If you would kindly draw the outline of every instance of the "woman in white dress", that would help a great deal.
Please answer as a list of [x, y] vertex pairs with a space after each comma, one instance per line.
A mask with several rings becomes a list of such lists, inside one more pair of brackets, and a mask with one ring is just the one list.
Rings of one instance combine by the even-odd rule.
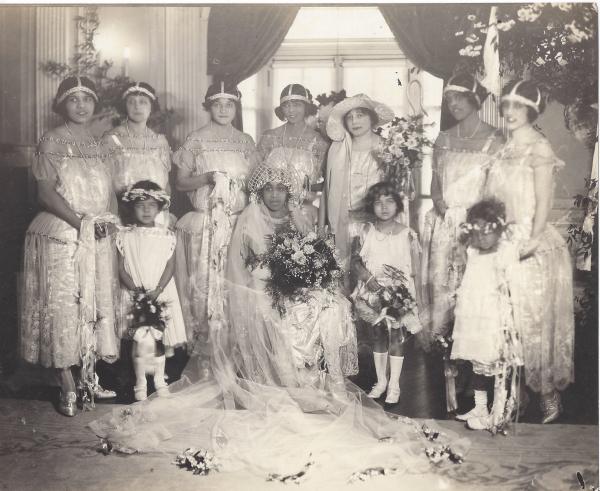
[[207, 89], [204, 105], [212, 117], [207, 125], [191, 133], [180, 149], [175, 152], [173, 160], [177, 168], [176, 184], [178, 189], [187, 193], [194, 209], [182, 217], [176, 224], [177, 243], [175, 276], [185, 322], [189, 349], [203, 354], [201, 362], [205, 376], [210, 377], [210, 363], [209, 330], [220, 326], [224, 320], [224, 303], [223, 280], [229, 243], [236, 220], [247, 203], [246, 176], [259, 159], [252, 137], [235, 129], [232, 124], [242, 96], [237, 87], [218, 80]]

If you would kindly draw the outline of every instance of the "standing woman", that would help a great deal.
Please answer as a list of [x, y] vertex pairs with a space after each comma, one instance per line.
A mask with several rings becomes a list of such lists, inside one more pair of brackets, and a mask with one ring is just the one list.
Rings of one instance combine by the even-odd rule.
[[383, 139], [372, 131], [377, 127], [390, 122], [394, 116], [392, 109], [384, 104], [373, 100], [364, 94], [359, 94], [339, 102], [332, 110], [326, 124], [327, 135], [333, 140], [328, 153], [327, 167], [323, 197], [319, 215], [319, 230], [328, 225], [335, 236], [336, 246], [339, 250], [345, 269], [348, 271], [352, 237], [359, 236], [360, 225], [368, 221], [369, 215], [365, 209], [365, 199], [369, 188], [384, 178], [379, 166], [378, 157], [381, 152]]
[[265, 131], [259, 140], [258, 149], [264, 162], [272, 153], [272, 158], [278, 159], [282, 157], [287, 161], [289, 169], [302, 184], [301, 203], [303, 202], [302, 210], [304, 214], [310, 215], [309, 221], [316, 221], [318, 212], [311, 202], [316, 197], [315, 193], [321, 190], [322, 184], [318, 182], [323, 175], [328, 144], [318, 131], [314, 129], [307, 123], [306, 118], [317, 113], [317, 109], [312, 100], [312, 96], [309, 90], [299, 84], [289, 84], [282, 90], [280, 97], [280, 105], [274, 110], [276, 115], [284, 124], [276, 128]]
[[444, 101], [457, 124], [446, 131], [441, 131], [434, 145], [432, 168], [431, 194], [434, 207], [426, 214], [422, 239], [422, 276], [424, 285], [423, 300], [429, 307], [430, 318], [426, 320], [427, 338], [447, 335], [453, 324], [456, 289], [459, 285], [465, 268], [466, 250], [459, 242], [460, 224], [466, 220], [466, 210], [481, 199], [485, 178], [485, 163], [490, 153], [498, 149], [501, 141], [496, 128], [482, 121], [477, 113], [488, 94], [471, 74], [461, 73], [451, 78], [444, 89]]
[[[147, 126], [148, 119], [153, 112], [160, 110], [155, 90], [152, 86], [144, 82], [131, 83], [124, 91], [118, 109], [126, 118], [124, 123], [109, 131], [103, 137], [103, 143], [109, 150], [114, 192], [119, 196], [125, 192], [132, 184], [144, 180], [150, 180], [156, 183], [169, 194], [169, 174], [171, 167], [171, 154], [169, 145], [164, 135], [156, 133]], [[157, 226], [169, 226], [169, 216], [168, 208], [164, 208], [157, 218]]]
[[525, 81], [513, 81], [504, 88], [500, 108], [510, 134], [508, 141], [494, 159], [486, 184], [485, 193], [505, 203], [507, 218], [514, 239], [519, 244], [521, 261], [516, 268], [515, 280], [511, 286], [516, 325], [520, 332], [524, 355], [525, 380], [530, 389], [541, 394], [542, 423], [548, 423], [558, 418], [562, 410], [559, 392], [574, 381], [574, 327], [571, 259], [565, 241], [554, 227], [547, 222], [552, 205], [555, 172], [565, 164], [556, 157], [547, 139], [532, 126], [545, 107], [540, 91], [533, 83]]
[[116, 260], [110, 235], [114, 230], [115, 217], [108, 212], [113, 197], [110, 174], [105, 163], [105, 150], [88, 131], [88, 125], [95, 111], [98, 100], [93, 82], [85, 77], [69, 77], [60, 84], [52, 109], [64, 118], [64, 123], [44, 134], [39, 143], [37, 160], [31, 168], [38, 185], [38, 200], [43, 210], [34, 219], [26, 233], [24, 252], [24, 295], [21, 312], [20, 341], [21, 354], [26, 361], [57, 370], [61, 388], [58, 410], [68, 417], [76, 414], [76, 386], [71, 369], [78, 364], [81, 368], [81, 385], [94, 392], [95, 397], [115, 396], [104, 392], [93, 377], [95, 356], [109, 362], [115, 361], [118, 355], [113, 297], [116, 292]]
[[194, 210], [183, 216], [177, 223], [176, 269], [175, 276], [183, 312], [189, 348], [199, 355], [203, 377], [210, 377], [209, 347], [208, 342], [209, 329], [218, 328], [224, 320], [224, 301], [223, 282], [228, 248], [231, 234], [237, 218], [248, 202], [245, 182], [250, 169], [258, 163], [258, 155], [252, 137], [234, 128], [232, 123], [238, 110], [241, 94], [236, 86], [219, 80], [208, 88], [204, 104], [205, 109], [210, 112], [211, 120], [207, 125], [189, 134], [183, 146], [172, 156], [177, 169], [176, 185], [179, 190], [187, 192]]

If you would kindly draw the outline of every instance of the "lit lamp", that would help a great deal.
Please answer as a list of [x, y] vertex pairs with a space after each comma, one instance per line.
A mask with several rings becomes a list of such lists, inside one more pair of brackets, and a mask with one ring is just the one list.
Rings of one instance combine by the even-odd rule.
[[122, 76], [127, 77], [128, 75], [129, 69], [130, 49], [127, 45], [123, 50], [122, 71]]

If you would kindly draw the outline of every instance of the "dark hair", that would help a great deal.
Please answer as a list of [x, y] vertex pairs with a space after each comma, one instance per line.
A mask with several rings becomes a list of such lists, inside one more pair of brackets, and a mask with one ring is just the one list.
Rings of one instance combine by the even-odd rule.
[[[68, 116], [66, 112], [66, 104], [68, 97], [59, 103], [57, 101], [65, 92], [78, 86], [80, 80], [81, 85], [93, 91], [97, 98], [97, 92], [96, 87], [93, 81], [87, 77], [84, 76], [80, 77], [72, 76], [64, 79], [60, 84], [57, 90], [57, 92], [52, 104], [52, 111], [60, 115], [64, 120], [68, 119]], [[98, 113], [100, 109], [99, 103], [94, 99], [94, 114]]]
[[365, 107], [358, 107], [352, 109], [345, 114], [342, 119], [344, 128], [349, 132], [349, 131], [346, 119], [352, 110], [357, 110], [361, 111], [369, 116], [371, 123], [371, 127], [372, 129], [376, 128], [378, 124], [379, 118], [375, 111], [369, 108]]
[[[289, 95], [297, 95], [305, 97], [309, 100], [309, 102], [301, 101], [305, 106], [305, 116], [311, 116], [317, 114], [318, 110], [317, 106], [313, 102], [313, 98], [311, 92], [301, 84], [293, 83], [284, 87], [280, 95], [280, 100]], [[282, 108], [283, 103], [280, 102], [279, 106], [275, 108], [275, 113], [278, 118], [283, 121], [285, 120], [285, 116], [283, 115]]]
[[[473, 107], [479, 110], [481, 106], [489, 94], [489, 93], [472, 74], [465, 72], [459, 72], [448, 80], [448, 85], [455, 85], [466, 88], [469, 92], [461, 92], [461, 93]], [[473, 93], [473, 88], [475, 85], [475, 90]], [[479, 102], [477, 99], [478, 96]]]
[[238, 88], [236, 84], [223, 80], [218, 80], [209, 86], [205, 95], [205, 100], [202, 104], [204, 108], [209, 112], [211, 107], [214, 104], [215, 100], [209, 100], [209, 97], [213, 96], [222, 92], [238, 97], [238, 101], [234, 101], [236, 106], [236, 112], [239, 112], [239, 103], [241, 99], [242, 95]]
[[127, 97], [123, 98], [122, 95], [116, 106], [116, 108], [121, 115], [127, 116], [127, 107], [126, 103], [129, 96], [135, 95], [139, 95], [147, 97], [151, 103], [151, 114], [155, 112], [160, 110], [160, 106], [157, 98], [155, 89], [149, 84], [145, 82], [140, 82], [138, 83], [132, 82], [123, 90], [123, 94], [132, 87], [138, 86], [151, 92], [155, 97], [155, 99], [151, 99], [146, 93], [139, 91], [133, 91], [127, 94]]
[[[535, 84], [529, 81], [523, 81], [518, 79], [510, 82], [505, 85], [502, 91], [502, 97], [511, 93], [511, 92], [517, 83], [521, 82], [516, 91], [516, 94], [526, 98], [535, 103], [540, 95], [540, 102], [538, 106], [539, 112], [534, 109], [533, 107], [527, 106], [527, 118], [530, 124], [537, 119], [540, 114], [542, 114], [546, 106], [544, 98], [541, 96], [541, 92]], [[503, 116], [502, 101], [501, 102], [499, 108], [500, 115]]]
[[504, 203], [495, 199], [486, 199], [478, 202], [469, 208], [467, 212], [466, 223], [473, 223], [478, 220], [482, 220], [488, 223], [495, 223], [499, 225], [501, 230], [503, 229], [506, 218], [506, 211]]
[[[123, 201], [123, 196], [128, 190], [127, 188], [119, 194], [120, 214], [124, 224], [127, 225], [131, 225], [135, 223], [135, 216], [134, 212], [135, 204], [144, 200], [136, 199], [129, 201]], [[163, 191], [163, 189], [156, 183], [150, 180], [141, 180], [132, 185], [131, 188], [142, 189], [148, 191]], [[156, 200], [160, 211], [164, 209], [166, 203]]]
[[374, 214], [374, 205], [376, 200], [382, 196], [391, 196], [394, 200], [397, 206], [396, 215], [404, 211], [404, 207], [401, 195], [393, 184], [387, 181], [383, 181], [375, 184], [370, 187], [365, 198], [365, 209], [369, 214]]

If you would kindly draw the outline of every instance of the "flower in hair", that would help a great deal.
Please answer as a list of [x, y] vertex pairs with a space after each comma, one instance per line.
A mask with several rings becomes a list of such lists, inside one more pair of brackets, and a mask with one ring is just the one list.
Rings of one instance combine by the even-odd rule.
[[165, 206], [169, 206], [170, 202], [170, 197], [165, 191], [161, 190], [148, 190], [140, 188], [133, 188], [131, 185], [123, 195], [121, 199], [124, 202], [144, 201], [150, 198], [152, 198], [161, 203]]

